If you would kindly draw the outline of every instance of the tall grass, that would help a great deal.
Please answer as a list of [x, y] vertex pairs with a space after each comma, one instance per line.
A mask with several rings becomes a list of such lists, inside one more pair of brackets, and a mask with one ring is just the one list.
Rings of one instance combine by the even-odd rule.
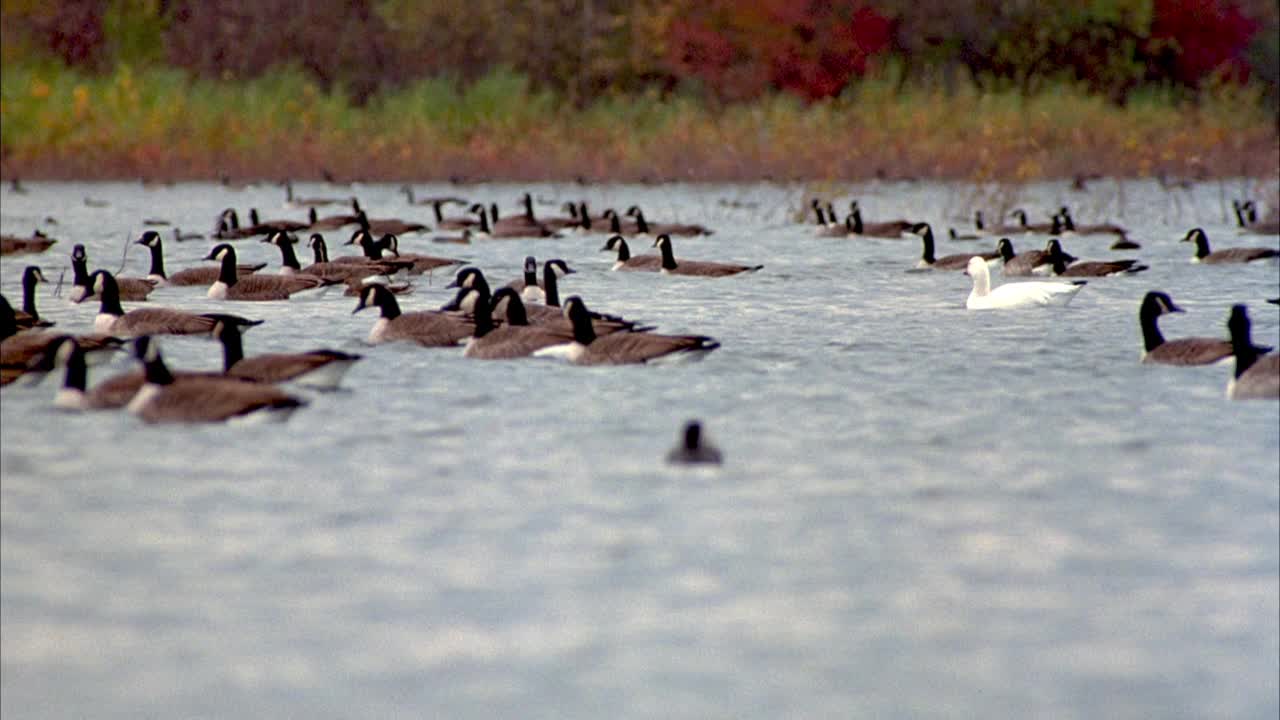
[[426, 79], [355, 107], [339, 87], [325, 92], [298, 69], [284, 68], [254, 80], [215, 81], [191, 78], [181, 71], [121, 65], [108, 75], [89, 75], [58, 65], [7, 63], [0, 70], [0, 141], [3, 172], [31, 177], [315, 177], [324, 169], [343, 176], [371, 179], [506, 178], [694, 179], [928, 177], [994, 181], [1020, 181], [1094, 173], [1128, 177], [1160, 174], [1276, 176], [1277, 126], [1255, 87], [1222, 87], [1190, 105], [1156, 89], [1137, 93], [1123, 109], [1064, 85], [1028, 98], [1012, 93], [980, 93], [966, 86], [953, 93], [913, 86], [899, 89], [890, 78], [865, 80], [835, 100], [809, 105], [783, 94], [716, 110], [693, 94], [608, 96], [584, 108], [574, 108], [553, 94], [534, 90], [526, 77], [502, 69], [464, 87], [449, 78]]

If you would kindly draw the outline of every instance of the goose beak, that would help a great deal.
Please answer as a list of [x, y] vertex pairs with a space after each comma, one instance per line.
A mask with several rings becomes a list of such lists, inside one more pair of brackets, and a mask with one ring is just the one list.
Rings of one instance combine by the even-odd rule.
[[352, 315], [356, 314], [367, 307], [362, 297], [358, 303], [354, 310], [352, 311]]
[[1185, 311], [1184, 309], [1169, 302], [1167, 309], [1169, 312], [1184, 313]]
[[215, 260], [217, 259], [214, 254], [212, 252], [203, 258], [204, 260], [209, 261]]

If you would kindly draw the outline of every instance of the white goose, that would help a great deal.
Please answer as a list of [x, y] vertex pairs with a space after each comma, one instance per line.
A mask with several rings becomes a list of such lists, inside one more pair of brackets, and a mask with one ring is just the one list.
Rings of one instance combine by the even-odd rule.
[[972, 276], [973, 288], [966, 301], [966, 308], [973, 310], [999, 309], [1055, 305], [1066, 305], [1087, 282], [1075, 281], [1068, 283], [1046, 282], [1014, 282], [992, 288], [989, 270], [986, 261], [979, 257], [970, 258], [965, 274]]

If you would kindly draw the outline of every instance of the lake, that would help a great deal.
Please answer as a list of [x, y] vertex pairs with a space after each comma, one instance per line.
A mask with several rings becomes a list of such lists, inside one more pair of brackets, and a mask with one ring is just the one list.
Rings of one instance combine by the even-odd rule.
[[[327, 347], [364, 354], [336, 393], [297, 392], [310, 403], [283, 425], [148, 426], [126, 413], [67, 414], [51, 407], [60, 374], [32, 387], [5, 387], [0, 404], [0, 710], [10, 718], [263, 717], [791, 718], [833, 717], [1274, 718], [1280, 711], [1280, 402], [1225, 400], [1230, 367], [1141, 366], [1137, 306], [1148, 289], [1166, 290], [1187, 314], [1161, 318], [1166, 337], [1223, 336], [1230, 306], [1247, 303], [1257, 343], [1280, 345], [1280, 265], [1193, 266], [1186, 230], [1202, 225], [1216, 246], [1276, 246], [1276, 238], [1236, 233], [1230, 198], [1275, 198], [1275, 184], [1231, 180], [1169, 191], [1154, 182], [1095, 182], [1083, 193], [1062, 182], [1000, 188], [930, 183], [870, 183], [847, 187], [784, 185], [417, 185], [417, 195], [457, 194], [514, 212], [526, 188], [549, 216], [566, 200], [586, 199], [594, 210], [641, 204], [649, 219], [707, 223], [715, 236], [674, 239], [677, 257], [765, 264], [759, 273], [715, 280], [611, 271], [603, 234], [448, 245], [405, 234], [401, 250], [459, 257], [482, 268], [495, 287], [519, 275], [524, 256], [565, 258], [578, 272], [561, 280], [561, 294], [673, 333], [709, 334], [723, 345], [699, 364], [579, 368], [548, 359], [474, 362], [457, 350], [363, 344], [375, 318], [338, 293], [271, 303], [215, 303], [199, 288], [159, 288], [150, 303], [267, 320], [244, 336], [246, 354]], [[980, 313], [963, 308], [971, 281], [958, 272], [907, 272], [920, 257], [919, 240], [822, 239], [796, 218], [818, 188], [844, 211], [855, 196], [869, 221], [904, 216], [933, 222], [941, 255], [995, 245], [946, 240], [947, 227], [969, 228], [972, 208], [1027, 207], [1034, 221], [1069, 203], [1077, 222], [1121, 222], [1143, 248], [1111, 252], [1109, 237], [1063, 237], [1066, 250], [1084, 259], [1140, 257], [1150, 271], [1091, 281], [1067, 308]], [[277, 186], [26, 183], [27, 194], [0, 191], [0, 231], [26, 235], [38, 226], [60, 241], [45, 255], [4, 258], [0, 286], [16, 306], [23, 266], [38, 262], [53, 283], [39, 287], [40, 312], [66, 331], [89, 332], [97, 307], [52, 296], [74, 242], [87, 245], [91, 266], [145, 275], [146, 249], [133, 245], [148, 217], [206, 233], [224, 206], [301, 220]], [[429, 220], [391, 185], [297, 185], [298, 195], [357, 195], [371, 216]], [[718, 470], [664, 465], [684, 420], [697, 417], [726, 457]], [[221, 348], [210, 339], [162, 338], [171, 368], [220, 368]], [[451, 272], [436, 272], [400, 301], [405, 309], [431, 309], [449, 301]], [[198, 263], [210, 241], [175, 242], [162, 227], [169, 271]], [[241, 260], [280, 263], [273, 245], [238, 241]], [[124, 357], [90, 369], [90, 383], [134, 365]], [[1043, 247], [1042, 235], [1013, 237], [1018, 250]], [[326, 232], [334, 254], [350, 233]]]

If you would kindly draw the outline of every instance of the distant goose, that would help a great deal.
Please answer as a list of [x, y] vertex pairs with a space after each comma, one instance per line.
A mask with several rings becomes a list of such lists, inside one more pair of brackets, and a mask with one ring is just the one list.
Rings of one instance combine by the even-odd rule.
[[288, 300], [290, 296], [304, 291], [317, 289], [340, 282], [315, 276], [256, 274], [240, 277], [237, 271], [236, 252], [231, 244], [223, 243], [212, 248], [205, 260], [219, 260], [221, 264], [219, 276], [209, 287], [206, 295], [212, 299], [238, 301], [261, 301]]
[[361, 228], [371, 234], [380, 236], [385, 234], [398, 235], [413, 232], [421, 232], [429, 230], [428, 226], [422, 223], [407, 221], [395, 218], [379, 219], [370, 220], [362, 209], [356, 213], [357, 221]]
[[948, 231], [950, 239], [954, 241], [967, 241], [980, 239], [984, 236], [976, 233], [960, 233], [952, 226]]
[[[359, 280], [370, 276], [387, 274], [395, 271], [392, 265], [373, 261], [362, 263], [339, 263], [321, 262], [313, 263], [304, 268], [300, 264], [293, 247], [295, 241], [285, 233], [277, 232], [262, 241], [275, 245], [281, 252], [282, 262], [279, 274], [286, 277], [312, 277], [344, 283], [353, 278]], [[316, 233], [311, 236], [309, 242], [314, 252], [318, 243], [323, 244], [323, 237]]]
[[224, 322], [219, 320], [211, 333], [222, 343], [224, 350], [224, 374], [230, 377], [258, 382], [275, 383], [291, 381], [317, 389], [332, 390], [337, 388], [343, 376], [362, 356], [325, 348], [299, 353], [270, 353], [244, 358], [241, 332], [236, 322]]
[[1145, 295], [1140, 307], [1139, 316], [1144, 348], [1140, 362], [1186, 366], [1214, 364], [1232, 356], [1232, 347], [1230, 341], [1206, 337], [1190, 337], [1171, 340], [1165, 340], [1157, 324], [1158, 317], [1167, 313], [1181, 313], [1185, 311], [1174, 303], [1168, 294], [1157, 291], [1150, 291]]
[[175, 242], [186, 242], [190, 241], [201, 240], [205, 238], [205, 234], [194, 232], [183, 232], [179, 227], [174, 227], [173, 235]]
[[614, 209], [610, 208], [603, 211], [603, 219], [609, 221], [609, 232], [614, 235], [636, 235], [639, 229], [637, 224], [632, 219], [624, 223], [621, 217]]
[[979, 257], [970, 258], [966, 271], [973, 281], [973, 288], [966, 302], [966, 307], [973, 310], [1006, 309], [1036, 306], [1066, 305], [1084, 285], [1086, 281], [1074, 281], [1070, 283], [1042, 282], [1024, 282], [1008, 283], [992, 289], [989, 270], [986, 261]]
[[953, 254], [939, 258], [935, 258], [935, 243], [932, 229], [928, 223], [917, 223], [910, 230], [921, 237], [923, 245], [922, 257], [916, 267], [923, 268], [930, 268], [942, 270], [963, 270], [967, 267], [969, 259], [973, 257], [980, 257], [987, 261], [996, 260], [1000, 258], [999, 252], [985, 253], [969, 253]]
[[49, 282], [38, 266], [28, 266], [23, 270], [22, 281], [23, 295], [22, 310], [14, 313], [15, 321], [19, 329], [27, 329], [35, 327], [51, 327], [55, 323], [40, 318], [36, 303], [36, 291], [38, 282]]
[[567, 344], [548, 347], [538, 351], [534, 355], [561, 357], [575, 364], [586, 365], [643, 363], [676, 356], [698, 359], [720, 346], [713, 338], [697, 335], [662, 335], [645, 332], [621, 332], [600, 336], [594, 330], [590, 313], [580, 297], [572, 296], [565, 301], [564, 314], [573, 327], [573, 341]]
[[306, 403], [268, 384], [245, 382], [234, 378], [216, 377], [176, 378], [164, 364], [157, 345], [149, 336], [135, 339], [135, 356], [143, 363], [145, 381], [127, 405], [127, 409], [149, 423], [172, 422], [192, 423], [199, 422], [219, 422], [259, 413], [267, 413], [274, 419], [284, 420]]
[[851, 204], [850, 219], [853, 234], [872, 237], [891, 239], [900, 239], [904, 233], [910, 232], [915, 223], [907, 220], [898, 220], [874, 222], [864, 222], [858, 202], [854, 200]]
[[8, 235], [0, 235], [0, 255], [23, 254], [32, 254], [43, 253], [58, 241], [49, 237], [37, 228], [30, 237], [23, 237]]
[[1203, 229], [1197, 227], [1189, 231], [1181, 242], [1194, 242], [1196, 246], [1195, 254], [1192, 259], [1192, 263], [1216, 264], [1239, 263], [1246, 263], [1280, 256], [1280, 251], [1269, 248], [1253, 248], [1237, 247], [1211, 251], [1207, 235]]
[[463, 261], [456, 259], [412, 253], [400, 253], [398, 239], [395, 234], [384, 234], [378, 242], [383, 252], [390, 252], [395, 260], [411, 263], [405, 270], [410, 274], [416, 275], [425, 273], [438, 268], [461, 265]]
[[378, 307], [382, 313], [370, 332], [367, 341], [371, 344], [400, 340], [411, 341], [425, 347], [442, 347], [459, 345], [472, 334], [474, 324], [456, 315], [435, 311], [422, 311], [402, 313], [393, 293], [384, 286], [373, 284], [366, 287], [360, 297], [353, 314], [369, 307]]
[[1142, 248], [1140, 244], [1132, 240], [1125, 238], [1121, 238], [1112, 243], [1110, 247], [1111, 250], [1133, 250]]
[[[73, 273], [73, 286], [68, 297], [74, 303], [79, 303], [93, 295], [90, 285], [90, 274], [87, 267], [87, 254], [83, 244], [77, 244], [73, 247], [71, 258]], [[146, 301], [149, 295], [159, 283], [151, 278], [113, 277], [120, 297], [124, 301], [137, 302]]]
[[1227, 395], [1232, 400], [1251, 399], [1280, 399], [1280, 353], [1259, 354], [1259, 348], [1252, 343], [1250, 323], [1245, 306], [1237, 304], [1232, 307], [1228, 322], [1235, 359], [1235, 366], [1232, 379], [1228, 382]]
[[[0, 294], [0, 385], [8, 384], [30, 370], [31, 362], [47, 349], [61, 335], [39, 329], [22, 329], [16, 325], [13, 309], [4, 296]], [[123, 342], [120, 338], [101, 335], [85, 335], [78, 338], [86, 350], [94, 352], [99, 357], [119, 349]]]
[[[997, 251], [1003, 261], [1002, 274], [1009, 276], [1027, 276], [1035, 274], [1049, 274], [1052, 259], [1050, 252], [1038, 250], [1030, 250], [1016, 255], [1011, 240], [1002, 237], [997, 244]], [[1064, 260], [1069, 263], [1075, 260], [1074, 256], [1064, 255]]]
[[1069, 277], [1102, 277], [1120, 274], [1132, 274], [1147, 270], [1148, 266], [1139, 264], [1138, 259], [1130, 259], [1111, 261], [1099, 261], [1077, 262], [1062, 250], [1060, 243], [1057, 239], [1050, 239], [1047, 244], [1047, 251], [1051, 259], [1050, 264], [1053, 275]]
[[414, 286], [411, 282], [403, 281], [391, 281], [386, 276], [378, 275], [371, 275], [361, 278], [348, 278], [345, 282], [346, 288], [343, 293], [345, 297], [359, 297], [368, 285], [377, 284], [384, 286], [395, 295], [409, 294], [414, 291]]
[[1021, 209], [1016, 209], [1011, 213], [1018, 221], [1018, 225], [1024, 232], [1039, 233], [1057, 233], [1061, 232], [1062, 226], [1056, 214], [1051, 223], [1029, 223], [1026, 211]]
[[833, 224], [833, 219], [828, 218], [826, 214], [820, 199], [815, 197], [810, 202], [810, 206], [814, 213], [817, 227], [821, 229]]
[[349, 214], [341, 214], [319, 217], [315, 209], [311, 208], [308, 213], [308, 229], [313, 231], [320, 230], [335, 230], [346, 226], [359, 224], [359, 202], [352, 197], [353, 213]]
[[[450, 197], [446, 198], [433, 198], [423, 202], [432, 206], [436, 230], [463, 230], [477, 226], [480, 221], [476, 218], [462, 216], [452, 217], [445, 217], [442, 210], [442, 206], [447, 203], [466, 205], [466, 201], [461, 198]], [[410, 190], [409, 196], [412, 203], [412, 191]]]
[[[362, 229], [354, 232], [345, 245], [358, 245], [364, 254], [360, 256], [342, 256], [333, 258], [331, 262], [368, 264], [374, 262], [391, 265], [395, 268], [395, 272], [410, 272], [414, 265], [412, 260], [389, 257], [384, 254], [384, 249], [390, 246], [389, 241], [385, 243], [376, 239], [367, 231]], [[324, 255], [327, 259], [327, 248]], [[322, 239], [319, 245], [323, 245]]]
[[[150, 252], [150, 268], [147, 279], [155, 282], [159, 285], [184, 286], [206, 286], [216, 281], [221, 271], [219, 266], [211, 265], [180, 270], [170, 275], [166, 273], [163, 254], [162, 241], [158, 231], [146, 231], [135, 243], [148, 248]], [[239, 274], [248, 275], [267, 267], [265, 262], [255, 264], [241, 264], [236, 267]]]
[[721, 464], [723, 459], [720, 450], [706, 440], [703, 435], [701, 423], [696, 420], [691, 420], [684, 425], [681, 442], [666, 454], [666, 462], [672, 464]]
[[549, 237], [554, 234], [550, 229], [538, 224], [530, 224], [523, 222], [510, 223], [503, 225], [496, 225], [491, 222], [491, 211], [480, 204], [474, 204], [470, 210], [478, 215], [478, 224], [472, 227], [473, 237], [480, 239], [491, 238], [512, 238]]
[[637, 234], [650, 234], [688, 237], [713, 234], [715, 231], [698, 224], [656, 223], [649, 223], [639, 206], [631, 206], [626, 212], [627, 216], [634, 218], [637, 226]]
[[108, 271], [98, 270], [90, 276], [92, 292], [100, 297], [100, 309], [94, 324], [95, 332], [123, 337], [163, 334], [188, 335], [209, 335], [218, 319], [232, 317], [244, 327], [260, 325], [263, 321], [223, 315], [195, 314], [168, 308], [138, 308], [125, 313], [121, 305], [114, 277]]
[[720, 277], [758, 271], [764, 265], [748, 265], [703, 261], [677, 260], [674, 255], [670, 236], [664, 233], [658, 236], [654, 244], [661, 251], [661, 272], [668, 274], [710, 277]]
[[286, 198], [285, 205], [288, 207], [308, 207], [312, 208], [337, 204], [341, 204], [343, 201], [335, 198], [315, 197], [298, 197], [294, 195], [294, 191], [292, 183], [290, 179], [286, 179], [283, 183], [286, 190]]
[[[1249, 233], [1271, 235], [1280, 234], [1280, 218], [1273, 209], [1270, 217], [1260, 221], [1257, 216], [1255, 201], [1249, 200], [1244, 203], [1242, 207], [1246, 215], [1247, 221], [1241, 223], [1244, 232]], [[1241, 216], [1240, 211], [1237, 211], [1237, 218]]]
[[1072, 232], [1083, 235], [1114, 234], [1123, 239], [1127, 238], [1128, 230], [1121, 226], [1111, 223], [1090, 224], [1076, 225], [1067, 206], [1062, 206], [1056, 216], [1060, 219], [1062, 232]]
[[470, 228], [463, 228], [460, 235], [436, 235], [431, 238], [432, 242], [446, 244], [472, 244], [473, 232]]
[[232, 208], [226, 208], [219, 215], [215, 224], [215, 229], [212, 235], [215, 239], [231, 240], [248, 238], [258, 234], [265, 234], [266, 230], [259, 231], [256, 227], [240, 227], [238, 213]]
[[[557, 277], [556, 273], [552, 272], [549, 278], [544, 280], [545, 303], [523, 306], [525, 317], [530, 324], [539, 325], [559, 325], [567, 323], [560, 306]], [[649, 329], [619, 316], [592, 311], [590, 314], [595, 332], [599, 335], [629, 331], [639, 331]], [[487, 293], [489, 286], [482, 272], [476, 267], [467, 267], [459, 270], [454, 281], [446, 287], [453, 288], [483, 288]], [[496, 314], [501, 317], [505, 311], [501, 307], [504, 295], [500, 290], [493, 294]]]
[[475, 288], [460, 288], [454, 302], [444, 308], [470, 312], [475, 324], [472, 336], [467, 342], [463, 356], [480, 359], [510, 359], [529, 356], [543, 348], [572, 341], [573, 335], [569, 326], [530, 325], [523, 314], [524, 306], [515, 290], [508, 287], [499, 290], [508, 313], [508, 321], [500, 327], [496, 326], [492, 316], [493, 306], [485, 287]]
[[650, 271], [655, 272], [660, 270], [662, 259], [657, 255], [650, 255], [632, 256], [625, 240], [621, 235], [611, 236], [602, 248], [600, 252], [611, 251], [616, 252], [616, 260], [610, 270], [615, 271]]
[[256, 234], [268, 234], [274, 232], [294, 232], [307, 229], [311, 223], [285, 219], [261, 220], [256, 208], [250, 208], [250, 229]]
[[[537, 266], [536, 259], [532, 256], [527, 256], [524, 261], [523, 270], [523, 277], [509, 282], [507, 286], [519, 292], [525, 302], [546, 303], [547, 295], [544, 282], [540, 282], [537, 277]], [[557, 258], [546, 261], [544, 265], [544, 277], [553, 276], [553, 285], [560, 277], [577, 272], [568, 266], [564, 260]]]

